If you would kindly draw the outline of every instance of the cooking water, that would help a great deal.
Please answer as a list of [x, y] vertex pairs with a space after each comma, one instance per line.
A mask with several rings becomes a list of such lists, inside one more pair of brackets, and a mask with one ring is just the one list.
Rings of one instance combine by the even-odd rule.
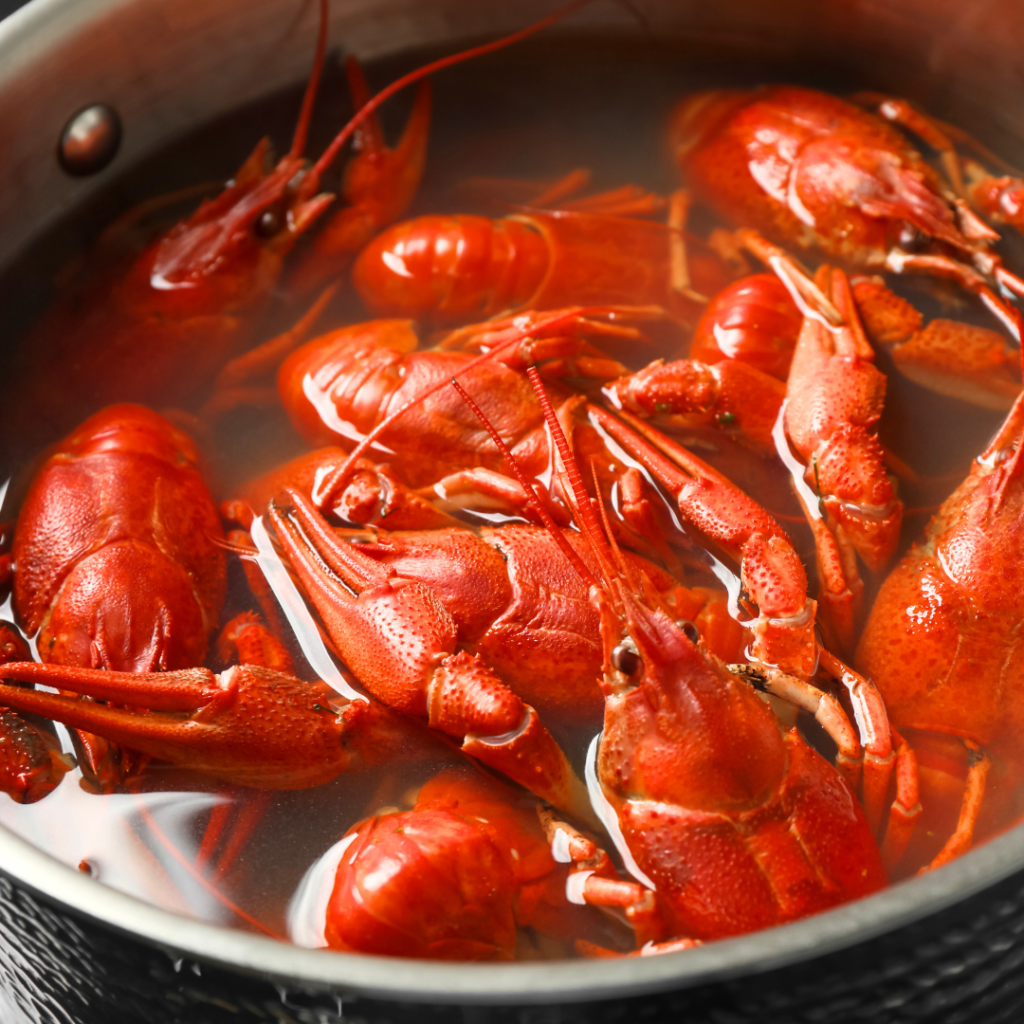
[[[160, 765], [147, 767], [140, 792], [98, 796], [82, 787], [77, 769], [41, 802], [22, 806], [0, 796], [0, 822], [51, 855], [108, 885], [170, 910], [230, 927], [269, 931], [305, 945], [322, 945], [324, 907], [347, 828], [368, 814], [411, 807], [417, 788], [446, 765], [436, 762], [374, 769], [312, 790], [268, 793], [220, 784], [186, 770]], [[668, 47], [543, 40], [438, 75], [427, 172], [410, 216], [428, 212], [480, 212], [458, 185], [473, 177], [550, 179], [582, 165], [593, 169], [593, 192], [633, 183], [664, 194], [679, 184], [662, 139], [668, 110], [683, 94], [699, 88], [787, 79], [841, 92], [872, 84], [842, 80], [819, 73], [686, 53]], [[83, 253], [114, 216], [145, 199], [202, 182], [228, 179], [262, 134], [270, 134], [280, 152], [287, 144], [301, 97], [298, 88], [196, 132], [129, 173], [39, 242], [0, 282], [5, 354], [16, 352], [18, 338], [50, 297], [40, 281], [49, 281]], [[906, 507], [905, 546], [921, 534], [930, 513], [966, 473], [1002, 416], [925, 392], [896, 373], [883, 352], [878, 363], [890, 382], [881, 440], [920, 474], [920, 483], [900, 486]], [[306, 450], [281, 410], [240, 410], [225, 421], [207, 451], [208, 478], [217, 501], [230, 497], [244, 481]], [[746, 488], [754, 484], [762, 502], [783, 519], [809, 566], [813, 564], [810, 536], [778, 464], [768, 467], [720, 437], [692, 435], [683, 439]], [[257, 527], [254, 537], [293, 627], [297, 675], [323, 678], [342, 692], [352, 693], [345, 671], [335, 663], [283, 570], [275, 570], [269, 542]], [[318, 152], [348, 116], [338, 62], [333, 60], [320, 92], [309, 152]], [[3, 438], [8, 455], [3, 469], [12, 482], [2, 516], [13, 520], [24, 485], [39, 455], [37, 438]], [[941, 313], [988, 324], [971, 303], [909, 280], [895, 283], [929, 318]], [[687, 586], [737, 586], [731, 569], [698, 552], [683, 532], [674, 539], [693, 554]], [[582, 778], [598, 722], [552, 728]], [[516, 951], [523, 957], [574, 956], [571, 945], [525, 930]], [[223, 621], [254, 604], [234, 555]], [[323, 329], [368, 318], [352, 295], [341, 295], [318, 325]], [[371, 87], [379, 88], [426, 57], [422, 54], [368, 67]], [[267, 339], [292, 323], [305, 309], [280, 300], [272, 307], [261, 335]], [[629, 930], [602, 923], [589, 938], [606, 946], [630, 949]], [[392, 139], [405, 117], [406, 96], [385, 109], [384, 121]], [[801, 715], [800, 726], [823, 753], [830, 753], [827, 737]], [[626, 360], [639, 368], [655, 354], [679, 355], [639, 350]], [[691, 226], [701, 235], [714, 225], [697, 211]], [[157, 217], [180, 217], [188, 208], [169, 205]], [[866, 609], [880, 581], [867, 576]], [[65, 751], [72, 749], [66, 730], [57, 726]], [[13, 621], [9, 599], [0, 617]]]

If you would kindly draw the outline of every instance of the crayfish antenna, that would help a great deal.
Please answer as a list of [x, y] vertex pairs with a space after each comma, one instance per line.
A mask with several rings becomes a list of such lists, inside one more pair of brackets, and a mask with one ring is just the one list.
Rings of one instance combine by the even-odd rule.
[[347, 141], [353, 136], [356, 131], [384, 102], [407, 86], [441, 70], [511, 46], [535, 34], [589, 4], [593, 0], [574, 0], [546, 17], [523, 29], [488, 43], [470, 48], [429, 63], [401, 77], [365, 103], [337, 135], [311, 169], [302, 187], [304, 196], [312, 195], [319, 186], [320, 177], [331, 164]]
[[297, 122], [289, 156], [297, 160], [301, 157], [306, 145], [312, 113], [325, 59], [329, 19], [328, 0], [320, 0], [319, 26], [314, 61]]
[[[576, 461], [535, 367], [530, 367], [527, 372], [539, 400], [548, 426], [562, 462], [560, 473], [568, 477], [569, 487], [563, 488], [574, 506], [575, 519], [598, 566], [601, 580], [595, 577], [544, 510], [540, 517], [588, 588], [602, 621], [601, 631], [607, 661], [613, 645], [611, 638], [618, 633], [617, 624], [624, 602], [615, 582], [621, 582], [623, 576], [615, 570], [616, 555], [623, 561], [621, 552], [611, 547], [582, 481]], [[494, 440], [510, 468], [529, 495], [534, 493], [514, 456], [485, 415], [453, 378], [451, 382], [468, 403]], [[632, 588], [633, 576], [627, 570], [626, 578]], [[609, 526], [603, 515], [605, 530]]]
[[[496, 444], [511, 470], [531, 500], [530, 504], [537, 510], [543, 523], [582, 580], [591, 588], [610, 591], [610, 581], [618, 576], [614, 569], [616, 558], [584, 486], [576, 461], [535, 367], [530, 367], [527, 372], [536, 393], [569, 482], [566, 492], [572, 499], [576, 520], [598, 564], [603, 583], [599, 582], [567, 540], [535, 493], [513, 454], [483, 412], [453, 376], [451, 383], [481, 422]], [[618, 559], [623, 560], [619, 550]]]
[[578, 526], [588, 541], [601, 569], [602, 576], [606, 584], [616, 575], [613, 570], [614, 556], [585, 487], [574, 455], [570, 447], [538, 373], [535, 367], [529, 367], [527, 373], [536, 394], [569, 482], [578, 513]]
[[529, 482], [517, 460], [496, 429], [481, 409], [453, 376], [450, 383], [482, 423], [496, 445], [525, 492], [529, 503], [537, 512], [544, 525], [581, 578], [590, 586], [597, 584], [593, 575], [560, 530], [543, 503], [537, 497], [533, 485]]

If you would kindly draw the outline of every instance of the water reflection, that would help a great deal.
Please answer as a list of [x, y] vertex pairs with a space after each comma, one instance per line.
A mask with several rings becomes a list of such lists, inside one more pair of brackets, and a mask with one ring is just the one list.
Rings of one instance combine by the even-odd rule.
[[187, 871], [146, 822], [147, 814], [183, 857], [194, 862], [201, 833], [200, 825], [214, 806], [226, 799], [213, 793], [165, 791], [98, 796], [82, 788], [80, 770], [73, 770], [51, 794], [36, 804], [22, 805], [0, 796], [0, 823], [59, 861], [85, 870], [108, 886], [161, 907], [219, 923], [232, 923], [232, 914]]

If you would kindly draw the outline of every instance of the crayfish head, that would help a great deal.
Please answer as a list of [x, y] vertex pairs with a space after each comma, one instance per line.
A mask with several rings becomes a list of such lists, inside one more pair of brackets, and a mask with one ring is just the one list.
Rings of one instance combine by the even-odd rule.
[[607, 628], [610, 623], [609, 609], [603, 608], [606, 706], [598, 769], [605, 787], [619, 797], [660, 801], [691, 810], [716, 811], [749, 808], [761, 802], [785, 774], [787, 758], [783, 736], [773, 714], [748, 685], [735, 678], [716, 657], [694, 642], [692, 623], [674, 621], [665, 608], [653, 608], [621, 588], [618, 596], [624, 613], [614, 642]]
[[269, 170], [269, 142], [264, 138], [219, 195], [201, 204], [191, 217], [175, 226], [149, 248], [138, 266], [151, 290], [174, 302], [186, 305], [196, 313], [222, 314], [242, 311], [267, 295], [279, 278], [283, 258], [334, 198], [329, 193], [305, 197], [301, 188], [307, 169], [305, 160], [288, 154]]

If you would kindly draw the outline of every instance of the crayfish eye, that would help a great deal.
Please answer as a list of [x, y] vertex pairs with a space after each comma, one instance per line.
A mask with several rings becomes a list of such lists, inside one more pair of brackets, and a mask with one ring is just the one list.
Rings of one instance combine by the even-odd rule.
[[284, 225], [284, 215], [280, 208], [271, 207], [261, 212], [254, 225], [254, 231], [258, 238], [271, 239], [280, 232]]
[[684, 619], [680, 619], [675, 622], [677, 627], [681, 630], [686, 637], [692, 644], [696, 645], [700, 637], [700, 633], [698, 628], [694, 622]]
[[611, 654], [611, 663], [617, 670], [627, 676], [634, 676], [642, 668], [642, 659], [635, 649], [630, 644], [622, 643], [615, 647]]

